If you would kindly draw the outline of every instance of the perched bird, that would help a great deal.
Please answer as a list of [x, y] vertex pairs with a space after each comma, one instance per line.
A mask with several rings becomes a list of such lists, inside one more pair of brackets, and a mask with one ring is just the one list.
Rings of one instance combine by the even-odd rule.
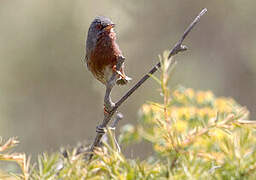
[[117, 71], [116, 68], [117, 63], [120, 57], [123, 57], [122, 53], [116, 41], [116, 34], [114, 30], [115, 24], [108, 18], [101, 16], [94, 18], [89, 28], [86, 43], [86, 54], [85, 58], [88, 69], [91, 71], [95, 78], [101, 82], [106, 85], [108, 81], [112, 76], [115, 71], [118, 75], [118, 78], [115, 84], [122, 85], [127, 84], [127, 82], [132, 79], [125, 75], [124, 70], [124, 63], [119, 71]]

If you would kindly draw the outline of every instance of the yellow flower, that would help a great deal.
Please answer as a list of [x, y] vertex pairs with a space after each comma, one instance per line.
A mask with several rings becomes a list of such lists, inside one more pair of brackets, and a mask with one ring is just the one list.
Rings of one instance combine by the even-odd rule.
[[175, 90], [173, 93], [174, 99], [176, 99], [178, 102], [182, 103], [186, 103], [187, 102], [185, 94], [181, 93], [179, 90]]
[[187, 130], [188, 126], [188, 125], [187, 121], [179, 120], [177, 122], [173, 124], [173, 128], [177, 131], [179, 132], [183, 132]]
[[196, 108], [194, 107], [182, 107], [177, 109], [178, 111], [177, 110], [178, 114], [177, 115], [178, 119], [183, 119], [187, 120], [193, 118], [194, 118], [194, 117], [196, 114]]
[[197, 92], [196, 98], [198, 103], [201, 104], [205, 101], [204, 100], [205, 95], [204, 97], [205, 93], [202, 91], [198, 91], [200, 92]]
[[190, 118], [190, 115], [189, 108], [185, 107], [182, 107], [178, 109], [178, 119], [186, 119], [186, 120]]
[[206, 102], [212, 102], [210, 101], [214, 100], [214, 96], [212, 92], [210, 91], [204, 91], [206, 92], [202, 91], [198, 91], [196, 97], [198, 103], [201, 104], [205, 103]]
[[231, 105], [232, 101], [229, 100], [224, 98], [219, 98], [215, 100], [215, 108], [220, 112], [227, 112], [227, 113], [232, 111], [232, 109]]
[[214, 94], [210, 91], [206, 91], [205, 94], [205, 100], [208, 101], [212, 101], [214, 98]]
[[194, 98], [195, 94], [194, 90], [191, 88], [189, 88], [185, 90], [185, 95], [190, 99]]
[[203, 108], [197, 109], [197, 115], [201, 118], [205, 118], [207, 116], [209, 118], [216, 117], [216, 110], [212, 109], [208, 107]]
[[194, 118], [196, 114], [196, 109], [198, 108], [194, 107], [190, 106], [192, 107], [189, 107], [190, 118]]

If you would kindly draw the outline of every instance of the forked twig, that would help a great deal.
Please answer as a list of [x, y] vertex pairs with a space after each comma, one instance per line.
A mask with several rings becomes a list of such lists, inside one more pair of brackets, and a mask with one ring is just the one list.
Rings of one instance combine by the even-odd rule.
[[[107, 85], [107, 87], [104, 102], [105, 107], [107, 107], [109, 113], [104, 115], [104, 119], [102, 123], [99, 127], [103, 129], [106, 128], [107, 125], [111, 119], [114, 114], [122, 103], [127, 100], [127, 98], [137, 90], [145, 81], [161, 67], [161, 62], [158, 62], [153, 68], [136, 83], [125, 95], [121, 97], [121, 98], [118, 102], [114, 104], [111, 100], [110, 95], [110, 93], [115, 83], [117, 77], [117, 73], [114, 73]], [[208, 11], [205, 7], [188, 27], [183, 34], [181, 38], [170, 51], [168, 58], [170, 60], [171, 57], [179, 53], [187, 50], [187, 47], [183, 45], [182, 44], [184, 40], [192, 29], [199, 21], [201, 17], [202, 16]], [[101, 139], [104, 134], [104, 133], [97, 132], [94, 142], [91, 146], [91, 151], [93, 151], [95, 147], [99, 146]], [[117, 64], [117, 70], [119, 70], [123, 62], [124, 59], [122, 59], [122, 63], [121, 62], [118, 66]], [[170, 65], [170, 67], [174, 65], [175, 61], [173, 60]], [[92, 152], [89, 158], [90, 160], [94, 154]]]

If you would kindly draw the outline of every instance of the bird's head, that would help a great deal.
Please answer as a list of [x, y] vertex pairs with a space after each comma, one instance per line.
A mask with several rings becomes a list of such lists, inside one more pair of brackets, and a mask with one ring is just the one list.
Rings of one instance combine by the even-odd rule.
[[87, 40], [86, 45], [87, 43], [87, 48], [91, 48], [95, 47], [98, 37], [103, 33], [110, 34], [110, 32], [114, 32], [114, 29], [115, 25], [109, 18], [102, 16], [97, 16], [92, 22], [89, 28], [88, 33]]
[[88, 34], [89, 33], [91, 33], [95, 35], [95, 36], [100, 33], [103, 32], [110, 32], [115, 26], [115, 24], [108, 18], [103, 16], [99, 16], [95, 18], [92, 22], [90, 26]]

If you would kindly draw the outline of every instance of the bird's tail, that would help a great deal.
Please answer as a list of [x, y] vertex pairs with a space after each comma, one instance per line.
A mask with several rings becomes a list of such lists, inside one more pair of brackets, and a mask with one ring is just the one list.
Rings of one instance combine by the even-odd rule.
[[133, 79], [129, 77], [124, 74], [118, 78], [116, 82], [117, 85], [124, 85], [126, 84], [131, 80]]
[[124, 64], [122, 64], [122, 66], [120, 70], [121, 71], [116, 70], [115, 66], [113, 69], [119, 76], [120, 77], [116, 80], [116, 84], [119, 85], [125, 85], [126, 84], [131, 80], [133, 79], [125, 75], [124, 70]]

